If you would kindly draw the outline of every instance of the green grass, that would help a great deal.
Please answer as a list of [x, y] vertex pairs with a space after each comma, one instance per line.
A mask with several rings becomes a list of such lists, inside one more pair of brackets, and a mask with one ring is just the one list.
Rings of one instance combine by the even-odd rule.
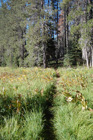
[[12, 139], [18, 140], [16, 139], [20, 138], [19, 127], [20, 127], [16, 118], [17, 117], [13, 117], [9, 119], [6, 119], [5, 117], [4, 122], [4, 126], [1, 126], [0, 131], [0, 139], [3, 140], [14, 140]]
[[24, 140], [37, 140], [42, 139], [42, 133], [41, 135], [43, 128], [44, 123], [43, 125], [44, 122], [42, 121], [43, 115], [42, 117], [42, 112], [31, 112], [25, 115], [25, 119], [23, 127], [24, 136]]
[[0, 68], [0, 140], [19, 140], [17, 139], [24, 140], [43, 140], [42, 134], [44, 126], [45, 121], [43, 112], [47, 107], [47, 103], [46, 103], [49, 97], [51, 100], [51, 96], [53, 93], [54, 79], [55, 71], [52, 69], [32, 68], [21, 68], [15, 69], [9, 68], [5, 67], [7, 68]]
[[[41, 68], [18, 68], [16, 69], [12, 68], [6, 67], [4, 68], [0, 68], [0, 140], [41, 140], [48, 139], [48, 135], [50, 130], [50, 135], [54, 135], [52, 138], [56, 137], [56, 140], [93, 140], [93, 133], [92, 135], [93, 128], [93, 97], [93, 69], [81, 68], [74, 69], [70, 68], [66, 69], [67, 68], [58, 68], [57, 73], [59, 73], [60, 77], [56, 78], [56, 70], [49, 68], [45, 69]], [[67, 101], [69, 97], [73, 98], [71, 102]], [[87, 104], [86, 108], [81, 108]], [[56, 89], [54, 88], [56, 83]], [[48, 126], [49, 131], [47, 129]], [[51, 109], [51, 114], [50, 112]], [[51, 119], [52, 116], [52, 121]], [[49, 118], [49, 123], [48, 121]]]
[[[57, 83], [57, 94], [54, 98], [53, 108], [52, 110], [54, 114], [54, 118], [53, 122], [54, 126], [54, 130], [56, 135], [56, 139], [59, 140], [92, 140], [93, 138], [93, 132], [92, 134], [93, 128], [93, 111], [89, 111], [89, 108], [93, 108], [93, 94], [92, 87], [93, 69], [78, 69], [70, 69], [72, 68], [67, 69], [63, 69], [59, 68], [58, 71], [60, 75], [60, 77]], [[83, 94], [81, 95], [87, 100], [87, 104], [88, 108], [86, 110], [82, 110], [82, 105], [81, 101], [67, 102], [66, 99], [69, 94], [74, 98], [77, 93], [77, 91]]]
[[0, 140], [19, 140], [17, 139], [24, 140], [35, 140], [42, 139], [41, 135], [41, 131], [42, 132], [44, 123], [42, 119], [43, 115], [42, 117], [42, 111], [36, 112], [37, 111], [33, 111], [31, 112], [26, 112], [25, 116], [24, 114], [24, 119], [21, 120], [20, 121], [18, 116], [14, 116], [9, 119], [4, 119], [4, 126], [1, 127], [0, 132]]

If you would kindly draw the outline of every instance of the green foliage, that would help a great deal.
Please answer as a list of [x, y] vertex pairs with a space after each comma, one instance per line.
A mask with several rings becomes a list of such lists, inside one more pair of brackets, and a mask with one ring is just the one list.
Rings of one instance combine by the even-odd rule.
[[72, 59], [70, 55], [68, 54], [67, 53], [64, 57], [63, 65], [67, 67], [70, 67], [72, 65], [71, 62]]
[[82, 55], [81, 48], [79, 48], [79, 44], [77, 43], [78, 41], [79, 40], [75, 39], [75, 35], [74, 37], [70, 37], [69, 44], [69, 46], [68, 53], [67, 53], [64, 55], [63, 64], [65, 67], [73, 66], [77, 65], [81, 65], [82, 63]]

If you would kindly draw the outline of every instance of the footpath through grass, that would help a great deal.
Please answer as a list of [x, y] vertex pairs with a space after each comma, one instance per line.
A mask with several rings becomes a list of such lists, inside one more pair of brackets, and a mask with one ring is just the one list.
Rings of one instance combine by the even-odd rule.
[[92, 89], [93, 75], [93, 69], [82, 68], [74, 69], [70, 68], [66, 69], [59, 68], [56, 72], [54, 69], [47, 68], [47, 69], [40, 68], [34, 67], [36, 68], [19, 68], [15, 69], [6, 67], [7, 68], [0, 68], [0, 140], [57, 140], [92, 140], [93, 136], [92, 134], [93, 128], [93, 93]]

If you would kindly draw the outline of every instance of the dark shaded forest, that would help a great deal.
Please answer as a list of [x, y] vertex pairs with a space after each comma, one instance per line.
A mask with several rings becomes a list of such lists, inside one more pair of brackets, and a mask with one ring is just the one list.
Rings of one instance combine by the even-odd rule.
[[72, 66], [85, 65], [88, 67], [93, 67], [93, 0], [37, 0], [0, 0], [0, 66], [13, 66], [24, 67], [39, 66], [43, 66], [44, 68], [52, 66]]

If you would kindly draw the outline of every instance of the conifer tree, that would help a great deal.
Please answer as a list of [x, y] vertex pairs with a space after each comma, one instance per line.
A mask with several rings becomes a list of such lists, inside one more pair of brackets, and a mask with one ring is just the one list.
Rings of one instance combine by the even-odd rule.
[[[1, 46], [2, 47], [4, 48], [5, 46], [5, 49], [3, 49], [5, 53], [4, 55], [5, 61], [6, 64], [9, 65], [18, 65], [23, 66], [25, 47], [24, 49], [25, 43], [24, 35], [26, 31], [25, 28], [26, 30], [26, 28], [24, 16], [24, 11], [25, 3], [22, 1], [14, 1], [10, 0], [5, 3], [3, 3], [1, 10], [2, 8], [2, 22], [4, 22], [3, 24], [1, 23], [3, 27], [0, 26], [2, 28], [1, 31], [3, 32], [1, 36], [2, 38], [3, 36], [3, 41], [1, 38], [0, 41], [2, 41]], [[6, 41], [6, 45], [5, 43]]]
[[[91, 10], [92, 2], [91, 2], [87, 0], [84, 0], [80, 1], [82, 0], [77, 1], [73, 0], [63, 0], [62, 5], [62, 9], [63, 9], [64, 13], [64, 22], [66, 26], [64, 28], [65, 34], [64, 32], [65, 36], [65, 40], [66, 48], [68, 48], [66, 54], [66, 56], [69, 49], [70, 47], [71, 49], [70, 45], [72, 41], [73, 41], [73, 44], [76, 39], [76, 43], [75, 47], [78, 44], [82, 51], [82, 57], [86, 62], [87, 67], [89, 67], [89, 62], [92, 67], [92, 58], [93, 60], [92, 53], [92, 42], [91, 38], [92, 32], [91, 33], [92, 27], [90, 23], [92, 22], [92, 19], [89, 19], [90, 16], [89, 16], [91, 12], [90, 12]], [[71, 35], [73, 38], [73, 40], [71, 41], [70, 42]], [[66, 8], [64, 10], [63, 7], [64, 7]]]
[[[88, 65], [93, 66], [92, 63], [92, 50], [93, 52], [92, 45], [93, 43], [91, 39], [92, 31], [91, 33], [92, 29], [92, 24], [90, 23], [93, 23], [92, 19], [89, 18], [90, 12], [91, 11], [92, 3], [89, 2], [91, 1], [86, 0], [82, 0], [81, 2], [80, 0], [76, 2], [75, 1], [71, 4], [73, 4], [71, 11], [69, 15], [69, 19], [70, 17], [73, 24], [71, 28], [71, 32], [75, 34], [75, 33], [79, 31], [80, 37], [79, 35], [78, 41], [80, 46], [82, 50], [82, 57], [86, 62], [87, 67], [88, 67], [90, 66]], [[73, 12], [74, 10], [74, 14]]]
[[[48, 46], [47, 46], [49, 39], [53, 38], [52, 37], [52, 33], [51, 32], [52, 28], [51, 23], [52, 11], [50, 11], [50, 7], [48, 6], [50, 6], [49, 1], [47, 6], [45, 2], [44, 1], [44, 0], [40, 1], [32, 1], [31, 4], [30, 3], [28, 7], [27, 5], [28, 18], [29, 16], [28, 21], [28, 31], [26, 37], [27, 35], [27, 49], [29, 53], [29, 54], [26, 60], [26, 63], [30, 63], [31, 62], [32, 65], [38, 65], [43, 62], [43, 65], [45, 69], [47, 66], [47, 57], [48, 53], [47, 55]], [[28, 61], [31, 59], [32, 61]], [[28, 14], [31, 13], [31, 15]], [[30, 9], [31, 11], [28, 10]]]

